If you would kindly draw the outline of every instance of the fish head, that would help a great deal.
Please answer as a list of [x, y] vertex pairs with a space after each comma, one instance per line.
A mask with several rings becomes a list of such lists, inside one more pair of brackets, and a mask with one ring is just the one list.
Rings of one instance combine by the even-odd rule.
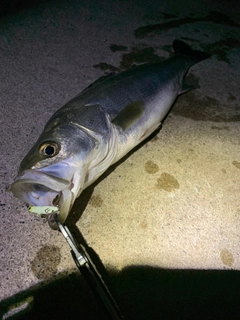
[[16, 197], [24, 201], [30, 206], [58, 206], [59, 210], [59, 220], [63, 223], [66, 219], [75, 200], [80, 194], [83, 188], [88, 172], [89, 164], [95, 159], [97, 150], [100, 143], [98, 139], [70, 122], [62, 121], [59, 119], [52, 119], [46, 126], [38, 140], [28, 153], [21, 163], [18, 174], [11, 186], [11, 190]]

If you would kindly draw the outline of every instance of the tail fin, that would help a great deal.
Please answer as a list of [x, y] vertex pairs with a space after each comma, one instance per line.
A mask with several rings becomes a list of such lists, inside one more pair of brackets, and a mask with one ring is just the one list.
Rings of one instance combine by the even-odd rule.
[[177, 54], [181, 54], [189, 57], [194, 62], [192, 63], [197, 63], [201, 61], [210, 57], [210, 55], [204, 52], [196, 50], [193, 50], [189, 45], [184, 42], [180, 40], [174, 40], [173, 45], [174, 52]]

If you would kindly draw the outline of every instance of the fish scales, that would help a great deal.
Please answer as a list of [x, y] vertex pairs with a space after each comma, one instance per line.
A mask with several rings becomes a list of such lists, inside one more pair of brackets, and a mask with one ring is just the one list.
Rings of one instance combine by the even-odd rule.
[[159, 63], [137, 66], [119, 74], [100, 78], [61, 108], [50, 118], [38, 140], [31, 149], [21, 163], [18, 175], [11, 187], [13, 193], [19, 198], [33, 206], [48, 206], [57, 205], [60, 211], [59, 218], [63, 223], [66, 219], [75, 200], [87, 186], [94, 182], [108, 167], [117, 161], [147, 137], [160, 126], [162, 121], [170, 110], [178, 95], [188, 91], [193, 88], [185, 83], [184, 79], [189, 67], [209, 57], [206, 53], [191, 49], [184, 41], [174, 40], [173, 45], [175, 54], [171, 58]]

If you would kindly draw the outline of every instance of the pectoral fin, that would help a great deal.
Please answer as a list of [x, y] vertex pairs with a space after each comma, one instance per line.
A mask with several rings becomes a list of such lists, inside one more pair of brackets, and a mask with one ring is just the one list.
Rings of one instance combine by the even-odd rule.
[[141, 116], [143, 113], [144, 109], [144, 105], [143, 101], [139, 100], [137, 100], [125, 106], [111, 122], [117, 126], [121, 127], [122, 130], [125, 130], [132, 126]]
[[185, 80], [184, 78], [183, 81], [179, 94], [182, 94], [187, 92], [193, 89], [194, 89], [194, 85], [189, 85]]

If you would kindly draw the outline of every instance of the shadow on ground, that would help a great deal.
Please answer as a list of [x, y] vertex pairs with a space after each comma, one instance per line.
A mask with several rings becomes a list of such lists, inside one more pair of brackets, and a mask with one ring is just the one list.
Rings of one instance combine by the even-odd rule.
[[[132, 266], [124, 269], [119, 273], [108, 270], [105, 275], [106, 281], [115, 299], [118, 303], [126, 319], [150, 320], [173, 319], [239, 319], [240, 307], [240, 272], [236, 271], [196, 270], [175, 270], [161, 269], [144, 266]], [[60, 274], [56, 277], [17, 294], [1, 302], [0, 307], [2, 319], [22, 319], [26, 320], [35, 319], [47, 319], [70, 320], [79, 319], [86, 320], [107, 319], [100, 307], [96, 302], [80, 273], [73, 270], [68, 273]], [[12, 315], [5, 315], [11, 308], [19, 306], [25, 301], [29, 303], [27, 308]]]

